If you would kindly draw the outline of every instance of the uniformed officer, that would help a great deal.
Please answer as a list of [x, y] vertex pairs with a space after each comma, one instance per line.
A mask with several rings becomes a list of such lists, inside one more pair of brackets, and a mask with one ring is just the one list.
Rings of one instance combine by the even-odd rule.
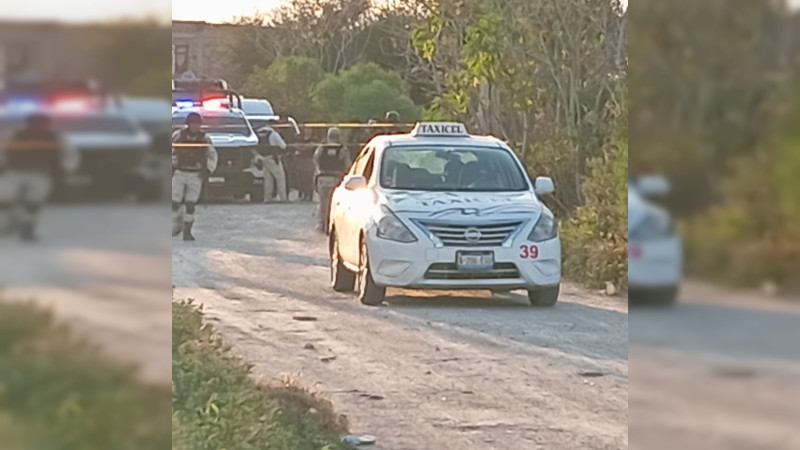
[[337, 127], [333, 127], [328, 130], [326, 143], [318, 147], [315, 152], [313, 158], [315, 170], [314, 175], [315, 187], [319, 200], [317, 211], [319, 221], [317, 227], [317, 231], [326, 231], [330, 200], [334, 188], [344, 172], [349, 168], [352, 162], [349, 151], [341, 142], [341, 131]]
[[264, 203], [271, 203], [276, 192], [280, 202], [288, 202], [288, 194], [285, 168], [283, 162], [283, 157], [287, 147], [286, 143], [278, 132], [271, 125], [267, 125], [256, 131], [259, 138], [258, 155], [264, 170]]
[[43, 113], [34, 113], [27, 118], [23, 127], [12, 135], [4, 146], [5, 150], [0, 157], [0, 209], [5, 209], [12, 217], [13, 229], [18, 230], [22, 239], [26, 241], [36, 241], [36, 227], [39, 213], [42, 206], [49, 198], [53, 184], [59, 183], [67, 173], [76, 170], [79, 164], [79, 157], [77, 151], [65, 142], [54, 128], [50, 117]]
[[[202, 129], [202, 118], [198, 113], [192, 112], [186, 117], [186, 127], [176, 131], [172, 134], [173, 150], [172, 204], [173, 218], [173, 236], [179, 235], [182, 229], [184, 241], [194, 241], [192, 230], [196, 206], [199, 200], [205, 178], [216, 169], [218, 157], [210, 139]], [[185, 207], [185, 213], [181, 222], [181, 207]]]

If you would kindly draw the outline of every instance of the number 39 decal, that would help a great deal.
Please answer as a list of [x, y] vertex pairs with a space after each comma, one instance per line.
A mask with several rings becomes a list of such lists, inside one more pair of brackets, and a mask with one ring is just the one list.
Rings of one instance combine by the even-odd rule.
[[521, 245], [520, 248], [521, 253], [520, 254], [520, 258], [525, 259], [536, 259], [539, 255], [539, 251], [538, 246], [534, 245]]

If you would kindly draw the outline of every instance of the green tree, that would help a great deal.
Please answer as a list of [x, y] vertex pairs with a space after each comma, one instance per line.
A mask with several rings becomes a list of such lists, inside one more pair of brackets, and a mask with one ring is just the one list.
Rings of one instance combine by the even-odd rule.
[[[165, 95], [167, 79], [161, 78], [170, 65], [169, 53], [165, 49], [170, 47], [171, 35], [171, 28], [153, 23], [125, 22], [111, 25], [100, 26], [90, 29], [87, 43], [97, 57], [97, 61], [102, 62], [98, 67], [97, 75], [108, 88], [123, 92], [135, 90], [139, 93], [151, 95]], [[148, 77], [163, 80], [160, 89], [146, 81]]]
[[316, 120], [319, 116], [313, 98], [315, 88], [323, 79], [324, 75], [321, 65], [316, 59], [304, 57], [284, 57], [276, 60], [266, 68], [257, 68], [247, 79], [242, 87], [242, 91], [246, 96], [269, 99], [277, 113], [281, 115], [287, 115], [303, 121]]
[[397, 111], [404, 122], [416, 121], [421, 113], [409, 96], [407, 88], [397, 72], [384, 69], [373, 63], [365, 63], [356, 65], [338, 74], [329, 74], [317, 87], [314, 98], [317, 109], [328, 120], [347, 121], [354, 119], [366, 121], [372, 118], [383, 118], [387, 111]]
[[713, 208], [705, 215], [690, 222], [686, 228], [690, 253], [690, 268], [693, 272], [727, 282], [751, 284], [767, 281], [800, 287], [796, 276], [800, 261], [800, 229], [796, 224], [800, 222], [800, 182], [796, 176], [800, 171], [800, 132], [796, 125], [800, 119], [800, 87], [793, 87], [786, 96], [787, 110], [775, 126], [769, 128], [770, 138], [751, 154], [733, 160], [731, 173], [722, 184], [723, 203]]

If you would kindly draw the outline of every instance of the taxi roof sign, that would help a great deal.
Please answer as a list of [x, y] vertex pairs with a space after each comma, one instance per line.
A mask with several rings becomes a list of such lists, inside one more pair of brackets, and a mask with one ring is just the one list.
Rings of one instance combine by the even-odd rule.
[[411, 132], [411, 136], [424, 137], [422, 136], [437, 137], [469, 137], [465, 124], [454, 122], [419, 122]]

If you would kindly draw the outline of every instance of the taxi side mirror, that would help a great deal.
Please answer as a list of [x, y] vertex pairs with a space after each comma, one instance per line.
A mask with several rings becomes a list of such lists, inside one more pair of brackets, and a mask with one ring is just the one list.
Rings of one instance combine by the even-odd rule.
[[346, 190], [353, 191], [363, 189], [367, 187], [367, 181], [365, 177], [360, 175], [350, 175], [345, 177], [343, 185]]
[[660, 176], [642, 176], [635, 181], [635, 187], [640, 194], [645, 197], [659, 197], [667, 195], [669, 192], [671, 187], [667, 179]]
[[537, 177], [534, 181], [534, 190], [537, 195], [542, 195], [551, 194], [555, 192], [554, 181], [549, 177]]

